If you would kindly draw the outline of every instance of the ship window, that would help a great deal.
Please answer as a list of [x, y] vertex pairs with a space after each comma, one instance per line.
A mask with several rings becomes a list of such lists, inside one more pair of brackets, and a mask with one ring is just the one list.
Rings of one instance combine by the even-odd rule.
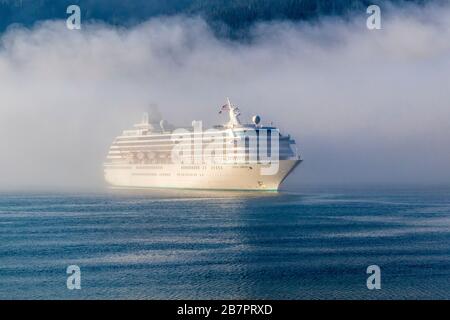
[[257, 155], [257, 162], [261, 161], [260, 160], [260, 156], [259, 152], [260, 154], [259, 147], [259, 130], [257, 129], [258, 130], [254, 130], [256, 131], [256, 135], [257, 139], [256, 138], [257, 144], [257, 151], [256, 149]]
[[249, 161], [249, 137], [245, 137], [245, 162], [248, 163]]

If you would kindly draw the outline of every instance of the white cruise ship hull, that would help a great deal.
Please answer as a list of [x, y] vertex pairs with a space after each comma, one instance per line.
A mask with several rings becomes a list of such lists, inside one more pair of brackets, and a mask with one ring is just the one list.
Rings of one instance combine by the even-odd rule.
[[275, 191], [279, 189], [280, 185], [287, 176], [302, 160], [294, 159], [292, 160], [280, 160], [278, 172], [273, 175], [261, 175], [261, 164], [246, 164], [194, 165], [172, 164], [154, 164], [138, 165], [105, 164], [104, 171], [106, 181], [112, 186], [126, 188], [171, 188], [194, 189], [235, 190], [260, 190]]

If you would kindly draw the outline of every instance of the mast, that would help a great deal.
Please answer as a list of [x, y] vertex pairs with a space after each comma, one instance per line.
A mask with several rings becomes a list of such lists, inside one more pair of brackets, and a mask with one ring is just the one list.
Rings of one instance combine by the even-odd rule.
[[239, 113], [239, 108], [231, 103], [229, 98], [227, 98], [227, 105], [229, 113], [229, 117], [230, 119], [227, 125], [230, 127], [240, 126], [241, 124], [239, 119], [240, 111]]

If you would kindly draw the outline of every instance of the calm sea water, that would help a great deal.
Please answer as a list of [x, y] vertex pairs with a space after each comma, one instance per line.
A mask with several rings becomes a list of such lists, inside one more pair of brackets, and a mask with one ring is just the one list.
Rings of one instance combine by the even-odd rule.
[[[390, 189], [337, 189], [315, 188], [293, 193], [180, 192], [138, 192], [108, 191], [103, 194], [17, 194], [0, 193], [0, 298], [53, 299], [109, 298], [130, 299], [213, 299], [226, 298], [319, 299], [430, 299], [450, 299], [450, 188]], [[366, 267], [373, 264], [380, 266], [382, 289], [371, 291], [366, 288]], [[68, 290], [66, 286], [66, 268], [73, 263], [81, 268], [81, 290]]]

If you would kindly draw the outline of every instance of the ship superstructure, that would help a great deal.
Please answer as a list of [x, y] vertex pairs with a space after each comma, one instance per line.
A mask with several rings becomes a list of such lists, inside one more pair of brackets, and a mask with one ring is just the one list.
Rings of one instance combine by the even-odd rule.
[[163, 120], [158, 123], [149, 121], [148, 115], [144, 115], [142, 122], [135, 125], [133, 129], [124, 131], [114, 141], [109, 151], [104, 167], [105, 180], [112, 186], [130, 188], [172, 188], [238, 190], [277, 190], [286, 177], [301, 161], [293, 139], [288, 135], [282, 135], [276, 127], [260, 125], [260, 116], [253, 116], [251, 124], [242, 124], [239, 118], [240, 110], [228, 100], [219, 113], [228, 112], [229, 120], [225, 125], [218, 125], [204, 131], [201, 121], [193, 121], [191, 128], [175, 128]]

